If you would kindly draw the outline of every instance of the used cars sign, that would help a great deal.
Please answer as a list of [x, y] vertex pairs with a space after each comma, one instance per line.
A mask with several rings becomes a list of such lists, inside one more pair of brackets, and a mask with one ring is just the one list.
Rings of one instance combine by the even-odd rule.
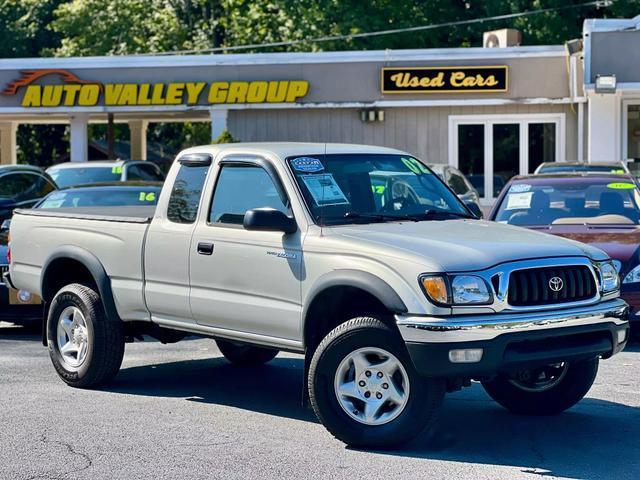
[[403, 67], [383, 68], [381, 73], [382, 93], [452, 93], [475, 92], [508, 92], [508, 66], [461, 66], [459, 67]]

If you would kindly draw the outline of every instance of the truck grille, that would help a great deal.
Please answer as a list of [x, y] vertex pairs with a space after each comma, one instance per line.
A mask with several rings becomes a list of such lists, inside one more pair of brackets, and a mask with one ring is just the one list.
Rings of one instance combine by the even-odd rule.
[[590, 269], [585, 266], [577, 265], [575, 266], [550, 267], [519, 270], [512, 272], [509, 279], [508, 298], [509, 304], [513, 306], [537, 306], [547, 304], [572, 302], [591, 299], [597, 294], [597, 287], [595, 279]]

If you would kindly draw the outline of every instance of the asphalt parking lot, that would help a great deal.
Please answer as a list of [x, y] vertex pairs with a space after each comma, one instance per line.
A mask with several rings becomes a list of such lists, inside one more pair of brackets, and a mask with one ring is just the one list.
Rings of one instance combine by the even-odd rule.
[[37, 334], [0, 322], [0, 479], [124, 479], [205, 478], [236, 479], [269, 478], [279, 479], [332, 478], [365, 479], [408, 478], [502, 479], [551, 477], [581, 479], [638, 479], [640, 475], [640, 347], [637, 343], [615, 358], [603, 363], [594, 388], [578, 406], [561, 416], [548, 418], [521, 418], [505, 411], [489, 400], [479, 385], [448, 396], [435, 434], [423, 436], [404, 450], [389, 453], [351, 450], [332, 438], [300, 402], [302, 363], [300, 356], [282, 354], [265, 367], [245, 370], [233, 367], [224, 360], [211, 339], [193, 339], [169, 346], [150, 341], [128, 345], [122, 370], [113, 383], [97, 391], [71, 389], [58, 380]]

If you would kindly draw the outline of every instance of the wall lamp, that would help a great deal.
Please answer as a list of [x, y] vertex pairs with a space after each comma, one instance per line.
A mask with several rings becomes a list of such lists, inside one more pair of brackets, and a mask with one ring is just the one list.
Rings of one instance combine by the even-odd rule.
[[615, 74], [607, 75], [601, 75], [596, 75], [595, 88], [595, 92], [599, 94], [604, 94], [615, 93], [617, 85], [616, 78]]

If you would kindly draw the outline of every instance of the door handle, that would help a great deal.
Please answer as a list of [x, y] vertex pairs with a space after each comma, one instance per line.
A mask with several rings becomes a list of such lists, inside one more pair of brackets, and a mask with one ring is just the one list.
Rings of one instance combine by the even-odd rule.
[[199, 242], [197, 246], [197, 253], [201, 255], [212, 255], [213, 251], [214, 251], [214, 247], [213, 243], [203, 242]]

